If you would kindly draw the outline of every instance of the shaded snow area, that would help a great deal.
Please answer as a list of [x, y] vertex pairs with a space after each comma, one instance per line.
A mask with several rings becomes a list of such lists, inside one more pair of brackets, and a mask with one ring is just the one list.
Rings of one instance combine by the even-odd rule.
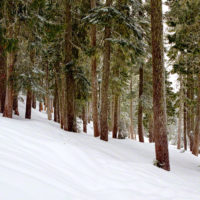
[[24, 103], [19, 103], [20, 116], [13, 119], [8, 119], [4, 118], [0, 114], [0, 200], [200, 200], [200, 159], [195, 157], [189, 152], [182, 153], [178, 151], [171, 145], [170, 150], [171, 172], [167, 172], [156, 167], [152, 164], [155, 157], [153, 144], [135, 142], [128, 139], [124, 140], [110, 139], [109, 142], [104, 142], [92, 136], [92, 124], [88, 125], [89, 134], [79, 133], [72, 133], [61, 130], [58, 124], [52, 121], [48, 121], [45, 113], [40, 113], [36, 110], [32, 110], [32, 120], [24, 120]]

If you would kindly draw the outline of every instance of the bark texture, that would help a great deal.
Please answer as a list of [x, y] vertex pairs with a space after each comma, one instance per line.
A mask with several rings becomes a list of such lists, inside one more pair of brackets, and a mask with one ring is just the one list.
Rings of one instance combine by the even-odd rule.
[[152, 42], [153, 74], [153, 102], [154, 124], [155, 147], [156, 154], [157, 166], [164, 169], [169, 171], [170, 169], [169, 159], [168, 146], [167, 132], [166, 111], [165, 86], [164, 65], [163, 56], [164, 58], [163, 45], [163, 30], [162, 7], [162, 0], [151, 0], [151, 20]]
[[189, 67], [188, 66], [187, 83], [187, 98], [188, 100], [186, 105], [187, 107], [186, 111], [187, 109], [187, 135], [189, 139], [190, 149], [191, 152], [193, 148], [193, 136], [191, 124], [192, 124], [192, 115], [191, 110], [192, 112], [191, 105], [191, 97], [192, 91], [191, 93], [192, 88], [191, 79], [192, 79], [192, 75]]
[[31, 115], [32, 105], [32, 92], [30, 88], [27, 90], [26, 106], [25, 118], [27, 119], [31, 119]]
[[[93, 121], [94, 133], [94, 137], [98, 137], [100, 135], [99, 130], [99, 124], [98, 119], [99, 121], [98, 112], [98, 101], [97, 86], [98, 88], [97, 81], [97, 66], [96, 55], [94, 54], [92, 58], [91, 67], [91, 73], [92, 91], [92, 115]], [[97, 48], [96, 47], [96, 27], [97, 26], [93, 25], [91, 27], [91, 44], [93, 49]], [[91, 0], [91, 9], [97, 8], [96, 7], [96, 0]]]
[[39, 103], [39, 110], [40, 112], [43, 111], [43, 105], [41, 101]]
[[32, 98], [32, 108], [36, 109], [36, 97], [35, 93], [33, 93]]
[[[101, 105], [100, 124], [100, 128], [101, 130], [100, 135], [100, 139], [106, 141], [108, 141], [108, 105], [109, 107], [108, 100], [108, 89], [109, 83], [110, 65], [110, 48], [111, 46], [109, 41], [105, 39], [112, 37], [111, 36], [111, 28], [110, 24], [109, 24], [105, 26], [104, 44], [103, 63], [102, 76], [101, 95]], [[112, 4], [112, 0], [106, 0], [106, 6], [111, 6]]]
[[119, 112], [118, 111], [119, 107], [118, 103], [119, 105], [119, 95], [116, 94], [114, 100], [114, 116], [113, 127], [112, 136], [113, 138], [117, 138], [118, 128], [119, 124], [118, 126], [119, 122], [118, 117]]
[[6, 60], [4, 55], [3, 57], [3, 49], [0, 45], [0, 113], [3, 113], [4, 111], [5, 98], [6, 90]]
[[200, 72], [198, 75], [198, 96], [197, 105], [196, 118], [196, 122], [194, 135], [194, 139], [192, 153], [196, 156], [198, 156], [199, 152], [199, 138], [200, 132], [199, 134], [200, 130]]
[[71, 7], [71, 2], [70, 0], [66, 0], [66, 14], [65, 12], [66, 18], [66, 23], [65, 42], [65, 60], [67, 71], [66, 69], [65, 76], [66, 83], [65, 94], [65, 102], [64, 125], [64, 129], [68, 131], [75, 132], [76, 132], [76, 128], [75, 109], [75, 82], [73, 74], [73, 70], [72, 49], [72, 26]]
[[6, 95], [5, 100], [4, 111], [3, 116], [5, 117], [12, 118], [13, 104], [13, 81], [12, 74], [14, 69], [15, 57], [14, 53], [7, 53], [7, 57], [6, 74], [6, 83], [7, 81], [6, 88]]
[[139, 98], [138, 113], [138, 132], [139, 140], [140, 142], [144, 142], [143, 129], [143, 107], [142, 103], [143, 87], [143, 67], [141, 66], [139, 70]]
[[184, 150], [187, 150], [187, 113], [186, 108], [186, 104], [184, 101]]

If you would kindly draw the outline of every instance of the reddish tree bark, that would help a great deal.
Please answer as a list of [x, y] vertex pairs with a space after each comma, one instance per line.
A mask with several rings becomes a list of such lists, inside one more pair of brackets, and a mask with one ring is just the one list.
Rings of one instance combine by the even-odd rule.
[[0, 45], [0, 113], [3, 113], [4, 111], [5, 98], [6, 90], [6, 60], [4, 55], [3, 57], [3, 49]]
[[32, 108], [36, 109], [36, 97], [34, 92], [33, 91], [32, 100]]
[[167, 130], [166, 109], [165, 86], [164, 63], [163, 58], [164, 60], [163, 43], [163, 30], [162, 7], [162, 0], [151, 0], [151, 22], [152, 44], [152, 48], [153, 82], [153, 102], [154, 124], [155, 147], [157, 166], [166, 170], [170, 170], [169, 158], [168, 147]]
[[13, 106], [13, 81], [12, 74], [14, 67], [15, 60], [15, 56], [14, 53], [7, 53], [7, 58], [6, 75], [6, 82], [7, 80], [6, 89], [6, 95], [5, 100], [4, 111], [3, 116], [5, 117], [12, 118]]
[[200, 73], [199, 71], [198, 78], [198, 96], [197, 105], [196, 120], [195, 130], [194, 135], [194, 139], [192, 153], [196, 156], [198, 156], [199, 152], [199, 141], [200, 129], [199, 125], [200, 127]]
[[184, 150], [187, 150], [187, 114], [186, 107], [186, 103], [184, 103]]
[[40, 112], [43, 111], [43, 105], [41, 101], [39, 103], [39, 110]]
[[27, 90], [26, 106], [25, 118], [27, 119], [31, 119], [31, 115], [32, 105], [32, 92], [30, 88]]
[[[97, 86], [98, 88], [97, 81], [97, 66], [96, 55], [94, 54], [92, 58], [91, 67], [91, 73], [92, 91], [92, 115], [93, 121], [94, 133], [94, 137], [98, 137], [100, 135], [99, 131], [99, 127], [98, 106], [98, 101]], [[94, 49], [96, 48], [96, 27], [95, 25], [91, 25], [91, 44]], [[91, 0], [91, 9], [97, 8], [96, 7], [96, 0]]]
[[115, 95], [114, 102], [114, 113], [113, 128], [113, 132], [112, 136], [113, 138], [117, 138], [118, 128], [118, 114], [119, 104], [118, 106], [119, 102], [119, 95]]
[[188, 67], [187, 72], [187, 99], [188, 99], [186, 104], [187, 110], [186, 108], [187, 112], [187, 135], [189, 139], [190, 151], [192, 151], [193, 147], [193, 120], [194, 120], [192, 111], [193, 109], [191, 103], [191, 102], [193, 99], [193, 85], [192, 81], [193, 77], [192, 71], [190, 67]]
[[[105, 26], [104, 39], [104, 49], [103, 62], [103, 66], [101, 91], [101, 104], [100, 123], [100, 128], [101, 130], [100, 135], [100, 139], [106, 141], [108, 141], [108, 105], [108, 87], [109, 83], [110, 65], [110, 47], [111, 49], [110, 41], [109, 41], [106, 39], [111, 37], [111, 29], [110, 24]], [[112, 4], [112, 0], [106, 0], [106, 6], [111, 6]]]

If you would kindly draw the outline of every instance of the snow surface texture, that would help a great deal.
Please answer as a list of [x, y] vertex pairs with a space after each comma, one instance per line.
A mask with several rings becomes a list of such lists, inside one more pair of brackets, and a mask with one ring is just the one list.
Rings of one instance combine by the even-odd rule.
[[181, 153], [174, 147], [170, 145], [170, 150], [171, 172], [167, 172], [152, 165], [155, 156], [154, 153], [154, 144], [144, 144], [134, 141], [128, 139], [124, 140], [110, 139], [108, 143], [93, 137], [92, 124], [88, 125], [89, 134], [80, 133], [82, 134], [66, 132], [60, 129], [59, 124], [47, 120], [46, 113], [40, 113], [36, 110], [32, 110], [32, 120], [24, 120], [24, 113], [25, 103], [19, 103], [20, 117], [14, 117], [14, 119], [7, 119], [0, 116], [0, 200], [200, 200], [200, 159], [195, 157], [189, 152]]

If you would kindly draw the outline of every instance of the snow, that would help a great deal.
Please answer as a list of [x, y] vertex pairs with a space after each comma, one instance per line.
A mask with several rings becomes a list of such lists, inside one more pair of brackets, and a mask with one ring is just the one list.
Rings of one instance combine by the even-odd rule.
[[14, 117], [14, 119], [7, 119], [0, 116], [0, 199], [3, 200], [134, 200], [200, 200], [200, 159], [194, 156], [189, 152], [182, 153], [176, 150], [175, 146], [170, 146], [170, 151], [171, 171], [167, 172], [156, 167], [152, 164], [155, 157], [154, 152], [154, 144], [141, 143], [127, 139], [125, 140], [109, 139], [109, 142], [104, 142], [92, 136], [92, 124], [88, 125], [89, 134], [79, 133], [72, 133], [61, 130], [58, 124], [52, 121], [48, 121], [45, 112], [41, 113], [36, 110], [32, 110], [32, 120], [28, 120], [24, 119], [24, 112], [25, 104], [21, 102], [19, 104], [20, 117]]

